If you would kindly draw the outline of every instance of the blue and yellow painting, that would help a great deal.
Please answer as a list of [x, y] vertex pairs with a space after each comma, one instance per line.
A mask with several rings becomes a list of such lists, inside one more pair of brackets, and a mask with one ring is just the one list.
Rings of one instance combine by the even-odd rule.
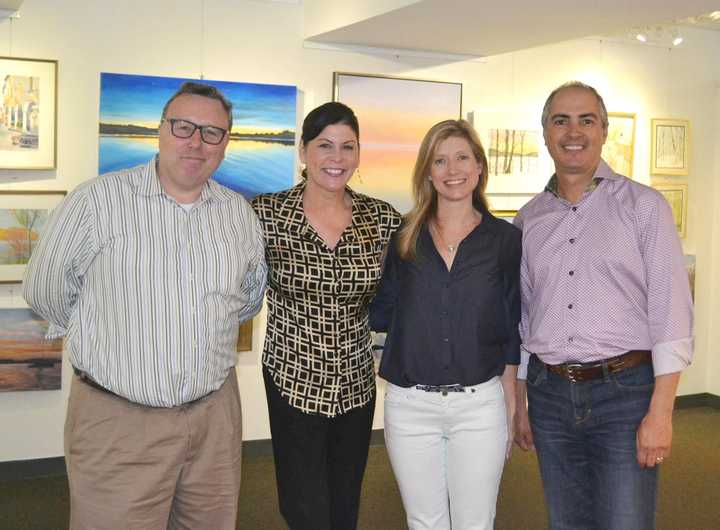
[[[201, 80], [218, 88], [233, 103], [233, 126], [224, 161], [214, 175], [215, 180], [250, 199], [257, 194], [281, 190], [292, 186], [295, 172], [296, 87], [292, 86]], [[158, 128], [164, 104], [186, 79], [165, 77], [101, 73], [100, 110], [99, 173], [103, 174], [147, 162], [157, 152]]]

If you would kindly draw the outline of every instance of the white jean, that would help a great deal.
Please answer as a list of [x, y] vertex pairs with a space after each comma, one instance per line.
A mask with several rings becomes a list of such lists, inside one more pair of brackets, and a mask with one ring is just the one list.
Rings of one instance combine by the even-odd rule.
[[433, 393], [413, 388], [403, 388], [388, 383], [384, 401], [385, 435], [386, 447], [399, 488], [406, 513], [409, 530], [493, 530], [498, 491], [505, 460], [507, 437], [506, 410], [500, 378], [496, 377], [485, 383], [468, 388], [465, 393]]

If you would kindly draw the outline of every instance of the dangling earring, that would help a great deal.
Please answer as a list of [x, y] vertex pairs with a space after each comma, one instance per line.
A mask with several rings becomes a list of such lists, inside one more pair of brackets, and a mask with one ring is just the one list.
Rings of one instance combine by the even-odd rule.
[[428, 174], [427, 179], [428, 181], [432, 181], [432, 177], [429, 175]]
[[357, 182], [361, 184], [363, 183], [363, 180], [358, 166], [351, 177], [351, 181], [353, 179], [357, 179]]

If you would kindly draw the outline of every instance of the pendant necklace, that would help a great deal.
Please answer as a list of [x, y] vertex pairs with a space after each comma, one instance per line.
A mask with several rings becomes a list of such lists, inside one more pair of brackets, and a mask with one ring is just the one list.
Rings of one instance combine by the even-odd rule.
[[440, 241], [441, 245], [445, 247], [450, 254], [454, 254], [458, 247], [461, 240], [453, 244], [448, 244], [444, 239], [441, 233], [439, 228], [435, 222], [431, 222], [431, 226]]

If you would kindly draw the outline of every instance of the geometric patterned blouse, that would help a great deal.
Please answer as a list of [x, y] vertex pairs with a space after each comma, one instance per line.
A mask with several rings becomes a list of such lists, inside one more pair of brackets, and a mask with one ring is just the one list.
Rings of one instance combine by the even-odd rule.
[[390, 237], [400, 224], [400, 214], [388, 203], [346, 189], [352, 200], [352, 223], [344, 231], [335, 249], [330, 250], [305, 217], [302, 203], [305, 181], [288, 190], [254, 197], [252, 204], [264, 230], [268, 270], [267, 293], [268, 315], [263, 360], [282, 396], [294, 407], [306, 413], [333, 417], [369, 403], [375, 395], [374, 368], [368, 319], [368, 305], [375, 293], [382, 271], [382, 262]]

